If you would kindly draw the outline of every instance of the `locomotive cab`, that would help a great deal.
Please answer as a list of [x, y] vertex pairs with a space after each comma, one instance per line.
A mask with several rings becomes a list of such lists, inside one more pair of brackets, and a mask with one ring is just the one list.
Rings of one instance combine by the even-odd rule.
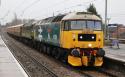
[[83, 66], [81, 65], [88, 66], [102, 66], [103, 62], [103, 57], [105, 53], [106, 52], [102, 49], [103, 47], [103, 35], [101, 19], [95, 15], [88, 13], [90, 14], [86, 13], [83, 14], [79, 13], [81, 14], [75, 13], [77, 14], [71, 14], [63, 18], [62, 22], [61, 37], [61, 46], [64, 48], [69, 49], [69, 53], [70, 53], [68, 56], [68, 63], [72, 65], [73, 66]]

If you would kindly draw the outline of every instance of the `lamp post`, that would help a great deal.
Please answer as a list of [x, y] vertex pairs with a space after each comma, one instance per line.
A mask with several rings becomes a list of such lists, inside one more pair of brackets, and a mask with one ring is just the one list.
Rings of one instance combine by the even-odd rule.
[[107, 31], [108, 26], [107, 25], [107, 0], [105, 0], [105, 37], [109, 36], [106, 34], [108, 34]]
[[1, 0], [0, 1], [0, 7], [1, 5]]
[[117, 24], [117, 40], [119, 40], [119, 24]]
[[109, 25], [110, 18], [105, 19], [107, 20], [107, 39], [109, 42], [110, 38], [110, 33], [108, 23]]
[[[1, 33], [1, 20], [0, 22], [0, 35]], [[0, 1], [0, 8], [1, 6], [1, 0]]]

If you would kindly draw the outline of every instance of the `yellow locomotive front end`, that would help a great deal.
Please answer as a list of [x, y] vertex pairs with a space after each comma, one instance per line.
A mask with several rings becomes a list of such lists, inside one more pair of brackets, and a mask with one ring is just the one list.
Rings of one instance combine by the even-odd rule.
[[69, 51], [68, 59], [68, 63], [72, 65], [73, 66], [102, 66], [103, 62], [103, 58], [105, 54], [105, 51], [103, 49], [103, 41], [104, 35], [103, 37], [102, 23], [100, 18], [95, 15], [94, 15], [90, 13], [79, 12], [77, 13], [73, 13], [68, 15], [64, 17], [62, 21], [62, 25], [61, 32], [60, 31], [61, 38], [60, 42], [62, 47], [68, 49]]

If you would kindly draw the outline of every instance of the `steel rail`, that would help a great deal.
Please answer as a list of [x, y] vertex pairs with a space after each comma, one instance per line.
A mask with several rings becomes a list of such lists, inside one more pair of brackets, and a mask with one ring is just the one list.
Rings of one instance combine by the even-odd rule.
[[25, 50], [21, 48], [11, 41], [12, 45], [13, 43], [13, 47], [10, 45], [9, 45], [11, 48], [12, 50], [12, 47], [14, 52], [15, 51], [17, 50], [13, 48], [14, 47], [21, 51], [27, 56], [31, 59], [33, 60], [33, 62], [37, 63], [38, 67], [39, 66], [44, 70], [52, 76], [50, 77], [59, 77], [48, 68], [44, 65], [42, 64], [37, 60], [30, 55], [24, 51]]

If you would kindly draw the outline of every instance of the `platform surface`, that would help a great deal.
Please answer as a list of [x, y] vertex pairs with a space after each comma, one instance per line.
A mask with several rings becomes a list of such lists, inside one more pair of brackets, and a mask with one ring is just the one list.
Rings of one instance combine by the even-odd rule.
[[120, 49], [117, 48], [117, 46], [113, 46], [112, 48], [109, 46], [105, 46], [104, 49], [106, 53], [106, 55], [105, 56], [109, 58], [114, 59], [120, 61], [125, 62], [125, 44], [119, 44]]
[[24, 70], [15, 58], [10, 51], [1, 38], [1, 35], [0, 38], [0, 77], [28, 77], [28, 76]]

